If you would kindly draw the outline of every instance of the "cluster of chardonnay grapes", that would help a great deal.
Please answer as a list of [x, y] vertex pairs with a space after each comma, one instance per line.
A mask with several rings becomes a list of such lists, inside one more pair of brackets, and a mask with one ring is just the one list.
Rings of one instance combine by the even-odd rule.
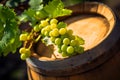
[[[84, 47], [80, 46], [84, 44], [84, 40], [78, 36], [77, 35], [73, 35], [73, 31], [69, 29], [65, 28], [67, 27], [67, 25], [63, 26], [61, 25], [60, 27], [58, 20], [56, 19], [44, 19], [46, 20], [41, 20], [39, 24], [38, 24], [34, 27], [32, 32], [29, 34], [25, 33], [20, 35], [20, 40], [23, 41], [30, 40], [34, 41], [38, 41], [41, 38], [48, 37], [53, 44], [57, 46], [58, 50], [59, 53], [64, 57], [71, 56], [82, 53], [84, 51]], [[30, 49], [31, 47], [26, 48], [24, 47], [22, 48], [21, 48], [19, 52], [21, 53], [21, 59], [25, 60], [25, 59], [29, 57], [31, 53]], [[33, 36], [33, 32], [35, 35], [35, 33], [39, 33], [40, 36], [36, 35], [38, 36], [36, 38], [34, 34]]]

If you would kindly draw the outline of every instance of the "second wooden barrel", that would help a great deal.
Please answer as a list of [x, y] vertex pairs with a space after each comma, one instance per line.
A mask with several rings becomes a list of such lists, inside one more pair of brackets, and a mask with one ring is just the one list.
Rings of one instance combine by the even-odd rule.
[[85, 52], [82, 54], [71, 57], [58, 60], [42, 60], [42, 58], [39, 59], [39, 60], [33, 57], [30, 58], [26, 60], [27, 65], [28, 73], [29, 80], [120, 80], [120, 27], [119, 23], [116, 19], [113, 11], [109, 7], [104, 4], [96, 2], [87, 2], [79, 4], [70, 7], [68, 8], [73, 10], [73, 14], [70, 16], [64, 18], [63, 20], [67, 23], [68, 23], [68, 28], [72, 29], [74, 32], [74, 34], [76, 34], [84, 38], [86, 42], [84, 46], [85, 48]]

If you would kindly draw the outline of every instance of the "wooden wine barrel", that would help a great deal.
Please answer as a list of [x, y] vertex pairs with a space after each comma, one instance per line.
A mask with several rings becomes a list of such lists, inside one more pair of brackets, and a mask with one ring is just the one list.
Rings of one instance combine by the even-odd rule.
[[[84, 48], [85, 46], [85, 52], [81, 54], [67, 58], [60, 59], [56, 60], [46, 60], [42, 58], [39, 59], [39, 60], [33, 57], [27, 59], [26, 61], [29, 80], [120, 80], [120, 27], [119, 23], [116, 19], [115, 15], [111, 8], [110, 8], [106, 5], [102, 3], [94, 2], [87, 2], [79, 4], [70, 7], [68, 8], [73, 10], [73, 14], [61, 19], [64, 20], [67, 24], [68, 22], [68, 28], [73, 30], [74, 32], [74, 34], [76, 34], [85, 39], [85, 43]], [[44, 50], [42, 51], [47, 51], [47, 48], [43, 48]]]

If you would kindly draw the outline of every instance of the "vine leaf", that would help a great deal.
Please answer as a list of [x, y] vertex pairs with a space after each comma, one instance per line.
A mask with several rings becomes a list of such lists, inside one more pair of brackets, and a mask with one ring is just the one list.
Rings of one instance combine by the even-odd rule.
[[[31, 8], [29, 8], [29, 9], [24, 11], [22, 15], [19, 16], [19, 20], [21, 21], [21, 20], [25, 22], [28, 21], [32, 22], [31, 23], [31, 26], [34, 26], [37, 22], [38, 21], [42, 19], [49, 18], [55, 18], [64, 16], [68, 15], [67, 16], [71, 14], [72, 12], [73, 11], [69, 9], [65, 9], [64, 6], [63, 2], [60, 0], [53, 0], [49, 2], [44, 7], [42, 3], [43, 0], [34, 0], [36, 1], [33, 0], [31, 1], [30, 2]], [[34, 2], [37, 1], [38, 1], [38, 3]]]
[[10, 53], [10, 52], [15, 53], [17, 48], [20, 47], [21, 43], [19, 40], [19, 36], [20, 32], [18, 26], [16, 18], [16, 15], [13, 10], [8, 8], [9, 7], [5, 7], [1, 5], [0, 6], [0, 20], [1, 18], [0, 23], [0, 55], [4, 55], [5, 56]]

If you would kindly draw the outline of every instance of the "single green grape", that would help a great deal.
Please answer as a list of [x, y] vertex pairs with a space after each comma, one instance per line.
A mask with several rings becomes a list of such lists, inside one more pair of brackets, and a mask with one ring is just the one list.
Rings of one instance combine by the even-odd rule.
[[39, 29], [41, 30], [44, 26], [43, 27], [40, 23], [39, 25]]
[[61, 48], [58, 48], [58, 52], [61, 53], [62, 53], [62, 52]]
[[26, 41], [27, 39], [27, 34], [25, 33], [23, 34], [21, 34], [19, 38], [21, 42], [22, 41]]
[[50, 31], [49, 34], [50, 37], [53, 37], [53, 31]]
[[36, 32], [39, 32], [40, 30], [39, 26], [37, 25], [32, 29]]
[[57, 28], [57, 24], [53, 23], [50, 25], [51, 30], [52, 29]]
[[61, 43], [61, 39], [60, 38], [56, 38], [55, 41], [55, 42], [56, 45], [60, 45]]
[[70, 39], [68, 38], [64, 38], [63, 40], [63, 44], [67, 45], [70, 44]]
[[76, 46], [77, 45], [77, 41], [75, 40], [71, 40], [70, 45], [72, 46]]
[[70, 54], [74, 53], [74, 47], [72, 46], [68, 46], [67, 49], [67, 53]]
[[68, 31], [67, 29], [67, 33], [68, 35], [72, 35], [73, 34], [73, 30], [69, 29]]
[[61, 35], [64, 35], [67, 31], [67, 29], [65, 28], [61, 28], [59, 31], [60, 36]]
[[57, 24], [58, 20], [56, 19], [51, 19], [50, 22], [50, 24], [54, 24], [53, 23]]
[[64, 52], [68, 51], [67, 50], [67, 48], [68, 46], [64, 44], [61, 46], [61, 50]]
[[19, 53], [22, 54], [26, 53], [26, 48], [23, 47], [19, 49]]
[[28, 55], [32, 54], [31, 53], [30, 49], [26, 49], [26, 54]]
[[44, 27], [48, 25], [49, 24], [47, 20], [42, 20], [40, 25]]
[[80, 45], [84, 45], [85, 43], [85, 41], [81, 38], [79, 38], [79, 43]]
[[56, 37], [59, 36], [59, 30], [56, 28], [52, 30], [52, 36]]
[[38, 10], [36, 13], [37, 17], [40, 13]]
[[29, 57], [25, 54], [21, 54], [20, 57], [22, 60], [27, 60], [25, 59]]
[[48, 25], [45, 27], [45, 30], [49, 32], [50, 30], [51, 32], [51, 28], [50, 27], [52, 26]]
[[44, 29], [46, 28], [42, 28], [41, 30], [41, 34], [44, 34], [46, 30]]
[[63, 57], [67, 57], [68, 56], [66, 52], [62, 52], [62, 55]]

